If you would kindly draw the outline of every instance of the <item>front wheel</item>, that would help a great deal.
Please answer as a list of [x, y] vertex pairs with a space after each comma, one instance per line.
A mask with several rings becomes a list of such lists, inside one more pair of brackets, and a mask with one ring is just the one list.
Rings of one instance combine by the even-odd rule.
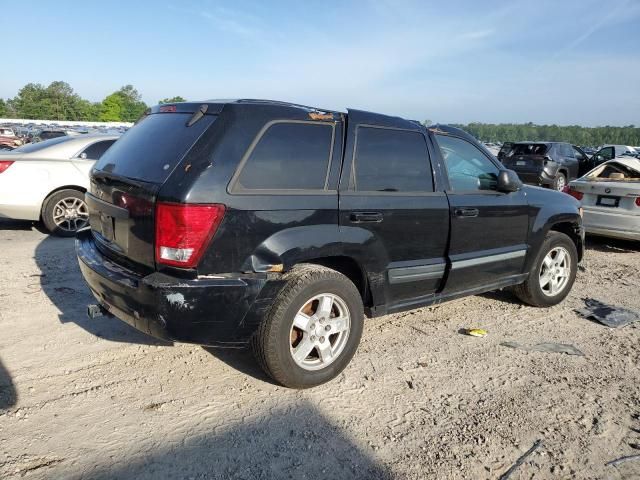
[[574, 283], [577, 271], [578, 256], [576, 246], [568, 236], [559, 232], [551, 231], [547, 235], [538, 254], [534, 265], [526, 281], [514, 288], [514, 293], [524, 302], [537, 307], [549, 307], [560, 303], [569, 293]]
[[348, 364], [356, 352], [363, 329], [363, 305], [359, 291], [349, 279], [335, 270], [320, 266], [307, 264], [298, 266], [285, 275], [286, 284], [277, 297], [269, 313], [252, 339], [252, 346], [256, 358], [266, 373], [279, 383], [291, 388], [308, 388], [324, 383], [336, 377]]

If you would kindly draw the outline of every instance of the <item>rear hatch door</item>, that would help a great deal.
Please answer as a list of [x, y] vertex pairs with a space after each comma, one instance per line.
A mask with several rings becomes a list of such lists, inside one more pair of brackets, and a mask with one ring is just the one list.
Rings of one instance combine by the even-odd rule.
[[126, 264], [131, 268], [145, 270], [155, 270], [154, 240], [155, 236], [154, 212], [156, 200], [161, 187], [181, 163], [191, 148], [216, 120], [216, 115], [202, 113], [199, 105], [181, 104], [157, 107], [124, 135], [108, 150], [96, 164], [91, 175], [90, 190], [87, 195], [90, 217], [90, 225], [99, 249], [105, 254]]
[[547, 160], [548, 160], [549, 146], [543, 143], [517, 143], [512, 149], [502, 160], [504, 165], [508, 168], [520, 173], [541, 173]]

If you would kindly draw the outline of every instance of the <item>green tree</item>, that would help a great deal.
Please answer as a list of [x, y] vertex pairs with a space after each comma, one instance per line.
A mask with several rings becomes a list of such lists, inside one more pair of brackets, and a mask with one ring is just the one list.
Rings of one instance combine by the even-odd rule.
[[0, 98], [0, 117], [6, 117], [8, 116], [8, 112], [9, 110], [6, 103], [4, 99]]
[[158, 104], [162, 104], [175, 103], [184, 102], [188, 101], [184, 98], [180, 96], [174, 96], [176, 97], [166, 98], [162, 100], [159, 100]]
[[103, 100], [101, 104], [100, 121], [108, 122], [111, 121], [123, 121], [123, 105], [124, 101], [122, 96], [115, 92], [108, 96]]
[[116, 92], [122, 99], [122, 121], [133, 122], [137, 120], [145, 111], [149, 107], [142, 101], [141, 96], [137, 90], [131, 85], [126, 85]]

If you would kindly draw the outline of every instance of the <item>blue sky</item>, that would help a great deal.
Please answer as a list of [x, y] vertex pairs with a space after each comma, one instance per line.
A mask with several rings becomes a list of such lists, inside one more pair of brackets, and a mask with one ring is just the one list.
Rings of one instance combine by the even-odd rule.
[[0, 78], [0, 97], [11, 97], [27, 82], [68, 81], [81, 96], [97, 101], [126, 83], [133, 84], [150, 104], [168, 96], [181, 95], [189, 99], [228, 98], [271, 98], [342, 110], [352, 107], [441, 122], [524, 122], [593, 125], [640, 125], [640, 0], [404, 1], [223, 1], [205, 0], [111, 1], [30, 1], [0, 0], [5, 61]]

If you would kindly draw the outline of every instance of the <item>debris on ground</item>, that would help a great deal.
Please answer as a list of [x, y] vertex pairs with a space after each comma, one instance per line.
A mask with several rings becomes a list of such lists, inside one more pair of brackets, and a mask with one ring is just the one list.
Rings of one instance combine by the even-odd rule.
[[539, 439], [534, 442], [533, 446], [528, 450], [520, 457], [518, 459], [504, 474], [499, 477], [499, 480], [504, 480], [508, 479], [511, 475], [526, 459], [529, 456], [537, 449], [542, 445], [542, 440]]
[[640, 321], [640, 313], [635, 311], [620, 307], [612, 306], [591, 298], [584, 298], [585, 308], [578, 309], [574, 310], [586, 318], [595, 320], [602, 324], [612, 328], [620, 328], [635, 322]]
[[524, 345], [517, 342], [509, 341], [503, 342], [500, 345], [510, 348], [528, 351], [533, 351], [555, 353], [562, 353], [570, 355], [584, 356], [584, 353], [572, 345], [559, 343], [547, 342], [538, 343], [534, 345]]
[[461, 332], [462, 333], [466, 335], [477, 337], [482, 337], [486, 336], [488, 332], [486, 330], [477, 328], [471, 328], [469, 329], [462, 329]]
[[640, 460], [640, 455], [633, 455], [629, 456], [625, 456], [612, 461], [606, 463], [606, 466], [616, 466], [625, 462], [635, 460]]

